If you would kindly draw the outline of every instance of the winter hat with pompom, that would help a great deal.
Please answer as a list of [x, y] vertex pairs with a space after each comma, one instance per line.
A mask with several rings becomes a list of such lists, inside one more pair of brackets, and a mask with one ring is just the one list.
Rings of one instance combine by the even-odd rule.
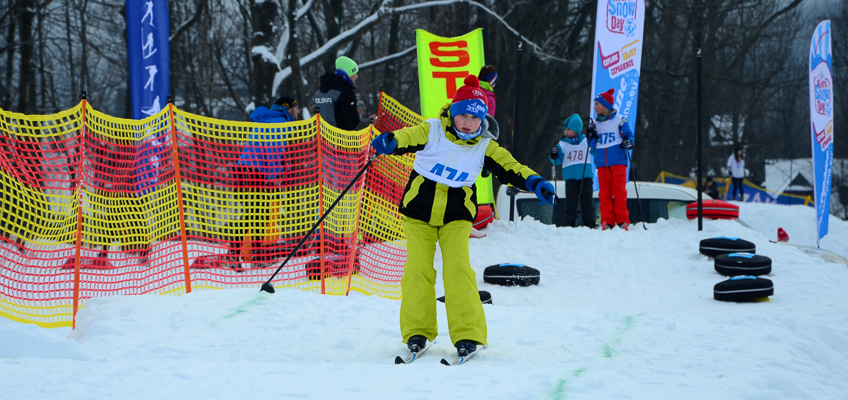
[[452, 118], [461, 114], [468, 114], [473, 115], [485, 121], [487, 110], [486, 96], [480, 87], [478, 78], [473, 75], [468, 75], [464, 80], [464, 85], [457, 90], [453, 98], [450, 108], [450, 114]]
[[615, 91], [616, 90], [611, 88], [607, 91], [599, 94], [594, 100], [604, 107], [608, 110], [613, 110], [614, 98], [613, 96]]

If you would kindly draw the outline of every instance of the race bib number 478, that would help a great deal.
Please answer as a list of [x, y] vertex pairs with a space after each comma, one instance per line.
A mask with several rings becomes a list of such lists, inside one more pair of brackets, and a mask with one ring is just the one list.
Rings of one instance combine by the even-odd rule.
[[568, 162], [575, 161], [583, 161], [584, 159], [584, 150], [574, 150], [567, 152], [564, 156], [566, 161]]

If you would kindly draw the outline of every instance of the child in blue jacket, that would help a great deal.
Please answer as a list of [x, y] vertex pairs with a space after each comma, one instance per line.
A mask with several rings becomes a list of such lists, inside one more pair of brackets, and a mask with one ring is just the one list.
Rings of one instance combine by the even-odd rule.
[[594, 103], [594, 109], [596, 113], [596, 122], [590, 121], [588, 132], [589, 140], [597, 143], [594, 161], [598, 171], [599, 193], [601, 221], [601, 230], [606, 230], [615, 226], [628, 231], [630, 222], [627, 204], [627, 192], [626, 187], [629, 158], [628, 151], [632, 149], [635, 139], [625, 117], [614, 108], [614, 88], [595, 96]]
[[[286, 141], [286, 132], [292, 131], [292, 127], [254, 127], [249, 134], [247, 143], [243, 150], [233, 171], [234, 184], [237, 191], [243, 192], [243, 215], [240, 227], [234, 229], [234, 235], [230, 244], [229, 254], [237, 259], [242, 252], [242, 244], [250, 244], [251, 249], [258, 238], [263, 237], [275, 211], [271, 199], [276, 197], [272, 194], [276, 186], [281, 185], [284, 177], [284, 157]], [[300, 114], [299, 104], [293, 97], [284, 95], [276, 99], [270, 109], [263, 106], [257, 107], [250, 115], [251, 122], [266, 124], [278, 124], [296, 121]], [[270, 258], [263, 255], [260, 261], [270, 261]]]
[[579, 114], [573, 114], [566, 119], [563, 124], [563, 134], [558, 144], [551, 150], [550, 160], [553, 164], [562, 166], [562, 173], [566, 191], [566, 206], [563, 225], [570, 227], [576, 226], [577, 206], [579, 199], [584, 226], [595, 229], [595, 209], [592, 202], [593, 188], [593, 168], [588, 163], [589, 154], [594, 154], [595, 142], [589, 143], [588, 139], [582, 133], [583, 124]]

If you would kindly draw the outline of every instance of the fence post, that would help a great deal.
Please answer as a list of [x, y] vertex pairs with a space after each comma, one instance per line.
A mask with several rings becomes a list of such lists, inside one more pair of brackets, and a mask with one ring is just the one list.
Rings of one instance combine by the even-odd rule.
[[187, 238], [185, 220], [185, 214], [182, 191], [180, 167], [178, 153], [178, 144], [177, 131], [175, 125], [174, 118], [173, 105], [169, 98], [169, 104], [168, 102], [173, 154], [173, 160], [177, 193], [177, 198], [179, 214], [180, 229], [184, 267], [186, 293], [191, 293], [191, 283], [189, 261], [187, 247]]
[[77, 187], [77, 193], [78, 201], [77, 212], [78, 212], [75, 249], [74, 271], [73, 304], [72, 329], [75, 329], [76, 315], [79, 307], [80, 291], [80, 273], [82, 238], [83, 232], [82, 228], [83, 204], [84, 159], [85, 155], [86, 119], [86, 111], [87, 103], [85, 91], [80, 94], [81, 104], [81, 130], [80, 141], [81, 151], [79, 173], [79, 179]]
[[[356, 204], [353, 238], [353, 244], [349, 263], [347, 276], [348, 276], [345, 296], [348, 296], [350, 291], [352, 281], [353, 267], [356, 259], [356, 255], [361, 217], [361, 206], [365, 189], [365, 184], [367, 181], [367, 177], [363, 177], [359, 195]], [[370, 140], [373, 138], [373, 123], [369, 128], [369, 135], [368, 140], [365, 145], [365, 155], [367, 160], [370, 152], [369, 147]]]
[[[322, 159], [321, 136], [321, 121], [320, 112], [316, 114], [316, 137], [318, 164], [318, 191], [319, 213], [319, 217], [324, 214], [323, 201], [323, 176]], [[325, 279], [325, 238], [326, 233], [323, 220], [320, 225], [320, 233], [319, 237], [320, 245], [320, 270], [321, 294], [326, 294]]]

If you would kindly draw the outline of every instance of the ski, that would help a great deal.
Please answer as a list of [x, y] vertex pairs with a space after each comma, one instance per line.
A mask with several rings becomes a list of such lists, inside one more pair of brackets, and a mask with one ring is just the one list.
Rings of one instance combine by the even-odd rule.
[[449, 362], [449, 361], [443, 358], [441, 359], [440, 364], [448, 366], [453, 366], [462, 365], [482, 350], [486, 346], [479, 346], [475, 351], [465, 356], [457, 356], [453, 362]]
[[408, 364], [413, 362], [416, 360], [424, 353], [429, 349], [430, 349], [433, 343], [428, 341], [423, 349], [417, 352], [410, 352], [404, 357], [396, 356], [395, 360], [395, 364]]

